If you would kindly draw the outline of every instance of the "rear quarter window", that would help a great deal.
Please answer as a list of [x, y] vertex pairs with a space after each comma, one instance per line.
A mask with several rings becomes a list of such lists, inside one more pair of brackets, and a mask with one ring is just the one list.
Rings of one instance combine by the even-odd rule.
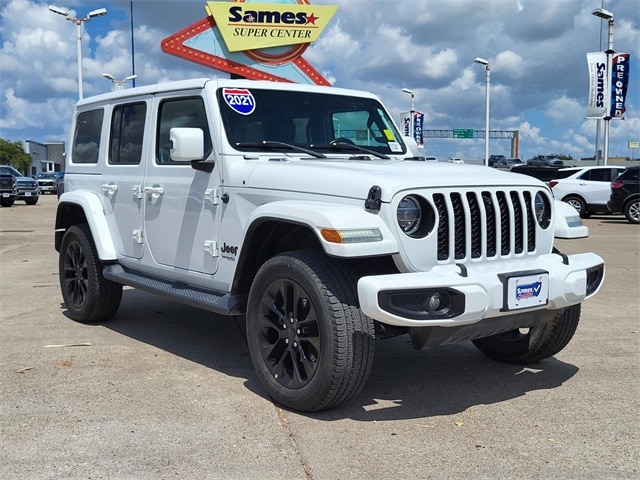
[[76, 120], [72, 152], [72, 163], [85, 164], [94, 164], [98, 163], [101, 139], [102, 126], [104, 114], [104, 108], [92, 110], [79, 113]]

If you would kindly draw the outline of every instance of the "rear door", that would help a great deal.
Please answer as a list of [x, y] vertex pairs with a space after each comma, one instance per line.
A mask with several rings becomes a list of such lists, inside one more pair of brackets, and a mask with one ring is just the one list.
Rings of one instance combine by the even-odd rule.
[[584, 192], [583, 196], [589, 205], [606, 206], [611, 194], [610, 183], [625, 169], [620, 167], [610, 167], [606, 168], [597, 168], [586, 170], [583, 174], [578, 177], [579, 192]]
[[151, 146], [145, 140], [144, 131], [149, 120], [150, 98], [140, 98], [138, 99], [127, 99], [126, 103], [113, 105], [111, 112], [107, 111], [110, 123], [110, 131], [107, 157], [102, 169], [101, 197], [104, 211], [116, 244], [116, 249], [121, 256], [138, 259], [143, 256], [142, 208], [143, 204], [142, 184], [145, 168], [145, 159], [149, 157], [147, 152]]

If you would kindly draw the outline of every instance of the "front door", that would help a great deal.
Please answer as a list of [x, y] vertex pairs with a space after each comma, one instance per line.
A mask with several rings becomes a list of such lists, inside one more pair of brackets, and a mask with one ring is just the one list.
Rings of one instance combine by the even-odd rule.
[[158, 95], [154, 101], [156, 106], [153, 110], [157, 113], [154, 145], [155, 153], [147, 166], [144, 182], [144, 218], [145, 240], [154, 262], [158, 266], [178, 269], [176, 279], [182, 278], [190, 272], [214, 274], [218, 266], [217, 247], [219, 212], [213, 195], [221, 182], [217, 166], [211, 173], [193, 169], [189, 162], [175, 162], [170, 157], [170, 129], [176, 127], [193, 127], [203, 129], [205, 140], [205, 158], [212, 155], [212, 143], [204, 101], [197, 91], [190, 95], [180, 91], [180, 95], [172, 94]]

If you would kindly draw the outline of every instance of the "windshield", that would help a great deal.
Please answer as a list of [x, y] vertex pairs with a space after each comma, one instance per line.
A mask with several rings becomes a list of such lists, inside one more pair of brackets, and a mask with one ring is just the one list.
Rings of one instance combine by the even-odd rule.
[[398, 132], [380, 103], [374, 99], [346, 96], [304, 92], [252, 89], [220, 88], [217, 93], [228, 142], [240, 151], [256, 151], [264, 148], [263, 142], [276, 142], [323, 152], [354, 153], [353, 145], [362, 147], [379, 154], [402, 154], [407, 152]]
[[5, 166], [0, 166], [0, 170], [1, 172], [10, 174], [15, 177], [21, 177], [24, 175], [12, 166], [4, 165]]

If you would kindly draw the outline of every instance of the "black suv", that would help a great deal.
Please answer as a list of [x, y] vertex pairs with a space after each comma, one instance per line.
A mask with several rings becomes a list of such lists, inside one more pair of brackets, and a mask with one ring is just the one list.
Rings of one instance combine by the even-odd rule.
[[14, 178], [11, 174], [5, 173], [0, 171], [0, 204], [4, 207], [10, 207], [14, 204], [16, 197], [16, 183]]
[[610, 199], [607, 204], [608, 209], [614, 213], [623, 212], [630, 223], [640, 224], [640, 166], [634, 166], [628, 168], [611, 183], [611, 194]]

